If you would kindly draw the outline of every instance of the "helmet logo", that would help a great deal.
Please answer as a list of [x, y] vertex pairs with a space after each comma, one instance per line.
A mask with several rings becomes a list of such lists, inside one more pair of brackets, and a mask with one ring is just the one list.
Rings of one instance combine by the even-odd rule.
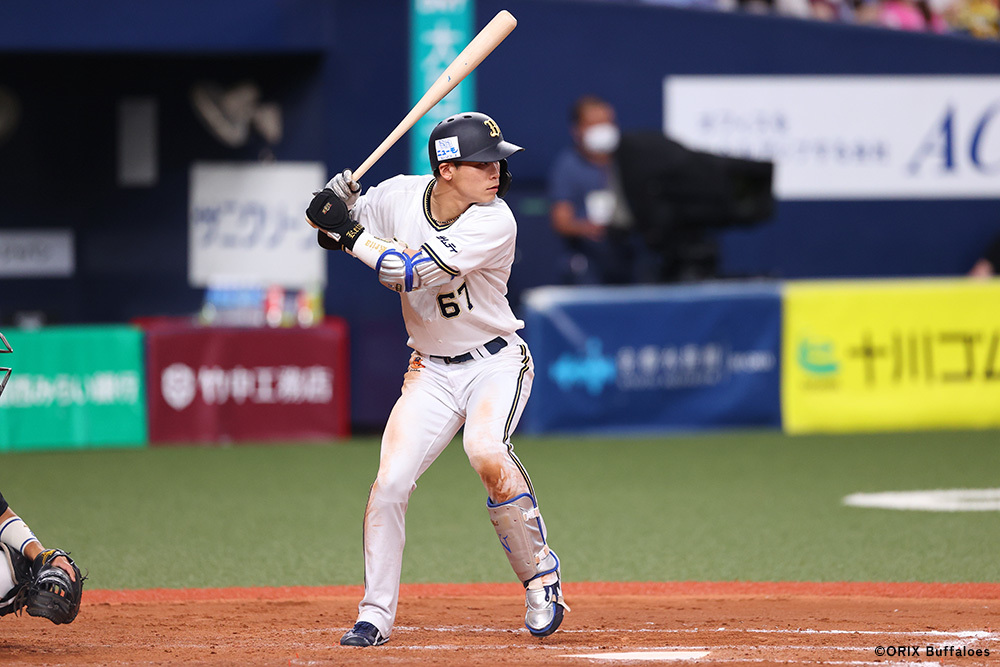
[[457, 136], [451, 136], [435, 140], [435, 152], [438, 161], [443, 161], [461, 158], [461, 152]]
[[490, 129], [489, 137], [497, 137], [501, 135], [500, 130], [496, 122], [492, 119], [488, 119], [482, 122]]

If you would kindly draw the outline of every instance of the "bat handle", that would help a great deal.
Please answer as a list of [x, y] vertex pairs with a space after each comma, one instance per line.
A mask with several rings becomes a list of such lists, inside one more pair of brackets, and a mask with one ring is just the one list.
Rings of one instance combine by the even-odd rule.
[[374, 154], [367, 159], [366, 159], [364, 163], [352, 171], [352, 180], [359, 182], [361, 178], [381, 155], [374, 155]]

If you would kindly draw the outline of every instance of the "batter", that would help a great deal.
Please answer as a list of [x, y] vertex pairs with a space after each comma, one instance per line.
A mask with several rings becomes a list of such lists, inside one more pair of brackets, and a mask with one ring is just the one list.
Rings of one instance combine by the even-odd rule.
[[380, 283], [401, 294], [402, 311], [412, 350], [400, 397], [392, 410], [383, 433], [378, 474], [370, 492], [364, 520], [365, 588], [356, 625], [341, 638], [341, 645], [376, 646], [389, 640], [396, 616], [408, 501], [417, 481], [464, 425], [463, 445], [470, 462], [486, 487], [488, 513], [512, 568], [526, 589], [525, 625], [533, 636], [547, 636], [558, 629], [564, 614], [558, 558], [547, 546], [547, 533], [528, 474], [514, 453], [510, 439], [530, 394], [534, 370], [527, 344], [515, 333], [524, 326], [513, 314], [505, 295], [515, 250], [516, 222], [503, 198], [511, 181], [506, 159], [523, 148], [505, 141], [496, 122], [482, 113], [467, 112], [444, 119], [431, 133], [428, 146], [433, 175], [395, 177], [368, 189], [363, 196], [349, 169], [334, 177], [309, 205], [306, 219], [319, 230], [320, 244], [331, 249], [343, 249], [377, 271]]

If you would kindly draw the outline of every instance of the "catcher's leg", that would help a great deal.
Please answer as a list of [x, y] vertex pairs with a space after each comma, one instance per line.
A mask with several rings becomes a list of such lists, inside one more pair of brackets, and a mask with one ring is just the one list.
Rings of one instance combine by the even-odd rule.
[[[462, 420], [440, 395], [441, 390], [430, 363], [425, 369], [406, 373], [402, 394], [393, 408], [383, 434], [378, 475], [371, 488], [364, 520], [365, 594], [359, 606], [358, 626], [342, 638], [342, 644], [367, 646], [386, 641], [390, 635], [397, 609], [402, 558], [405, 540], [405, 515], [409, 499], [419, 477], [444, 449], [461, 425]], [[361, 624], [373, 625], [380, 636], [371, 643], [372, 630]], [[366, 629], [368, 635], [359, 637]]]
[[22, 554], [4, 544], [0, 544], [0, 616], [19, 611], [24, 605], [26, 600], [23, 593], [31, 577], [30, 564]]
[[514, 453], [510, 440], [529, 396], [533, 377], [533, 366], [526, 346], [518, 344], [481, 363], [483, 367], [472, 387], [464, 443], [470, 462], [479, 474], [489, 495], [487, 503], [490, 516], [512, 568], [526, 588], [526, 626], [533, 635], [546, 636], [559, 628], [565, 608], [559, 577], [559, 559], [547, 546], [545, 525], [537, 506], [533, 489], [526, 471]]

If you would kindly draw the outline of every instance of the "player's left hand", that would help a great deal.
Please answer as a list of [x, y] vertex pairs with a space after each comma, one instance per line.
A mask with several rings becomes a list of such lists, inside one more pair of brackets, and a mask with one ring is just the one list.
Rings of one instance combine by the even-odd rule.
[[343, 250], [343, 245], [339, 241], [333, 238], [321, 229], [317, 229], [317, 243], [323, 248], [327, 250]]
[[352, 248], [359, 235], [364, 231], [363, 226], [351, 219], [346, 204], [330, 188], [324, 188], [314, 196], [306, 211], [307, 222], [314, 227], [330, 233], [337, 234], [341, 243], [348, 248]]
[[27, 585], [26, 598], [26, 608], [29, 615], [47, 618], [55, 624], [71, 623], [76, 617], [81, 603], [84, 578], [75, 563], [66, 552], [58, 549], [48, 549], [38, 554], [34, 559], [31, 566], [32, 581]]

